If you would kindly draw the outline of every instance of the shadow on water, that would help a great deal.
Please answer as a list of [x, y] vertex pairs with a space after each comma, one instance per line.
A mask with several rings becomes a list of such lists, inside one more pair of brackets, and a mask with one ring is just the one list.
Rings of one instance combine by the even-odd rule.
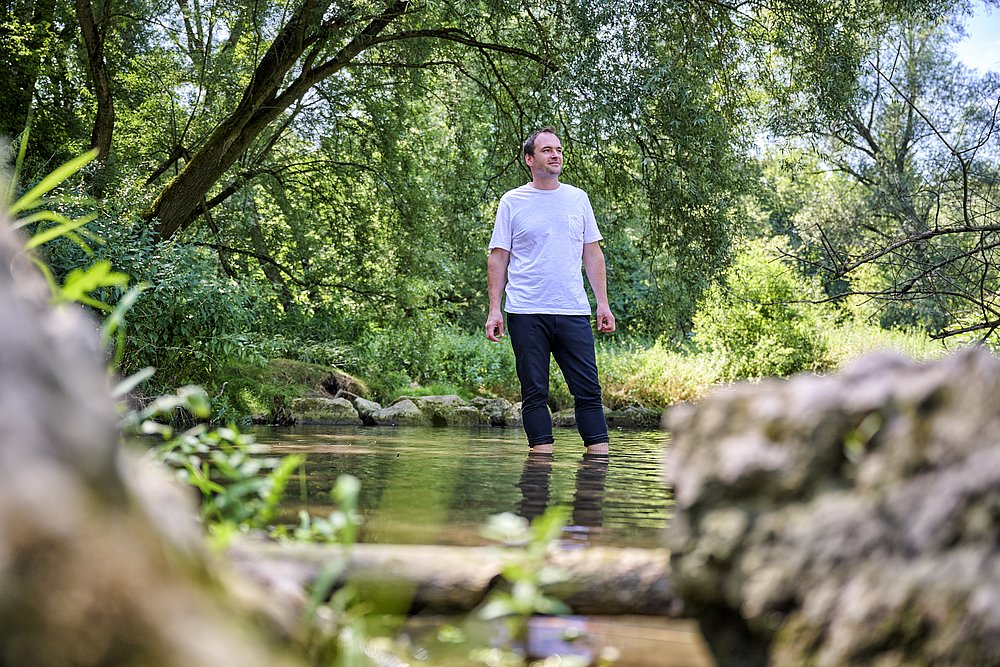
[[585, 456], [575, 430], [557, 430], [554, 455], [528, 455], [522, 431], [515, 429], [447, 429], [392, 427], [261, 427], [250, 431], [267, 452], [274, 454], [301, 453], [307, 457], [299, 479], [291, 483], [285, 508], [285, 521], [294, 522], [300, 509], [319, 515], [329, 511], [329, 492], [339, 475], [352, 474], [362, 482], [360, 509], [365, 518], [361, 539], [366, 542], [379, 543], [476, 545], [485, 543], [479, 532], [489, 516], [508, 511], [530, 519], [554, 504], [572, 505], [571, 520], [563, 535], [564, 547], [591, 545], [654, 547], [662, 545], [661, 533], [667, 522], [671, 498], [663, 483], [663, 460], [668, 436], [660, 431], [615, 431], [611, 457]]

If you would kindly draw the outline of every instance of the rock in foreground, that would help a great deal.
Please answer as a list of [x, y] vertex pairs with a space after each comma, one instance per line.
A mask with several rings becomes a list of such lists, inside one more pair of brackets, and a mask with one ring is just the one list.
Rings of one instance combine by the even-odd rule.
[[892, 354], [880, 354], [859, 361], [838, 376], [798, 378], [737, 387], [714, 394], [697, 407], [686, 406], [669, 411], [666, 421], [675, 434], [666, 474], [675, 491], [677, 512], [670, 530], [673, 581], [689, 615], [696, 617], [721, 667], [883, 665], [1000, 666], [1000, 399], [1000, 361], [983, 350], [970, 350], [925, 366]]
[[0, 665], [42, 667], [141, 665], [149, 667], [212, 667], [229, 664], [250, 667], [275, 667], [298, 664], [281, 655], [221, 591], [203, 552], [193, 507], [170, 487], [136, 468], [124, 475], [119, 457], [117, 413], [108, 388], [94, 323], [72, 308], [49, 309], [45, 284], [19, 248], [6, 220], [0, 219], [0, 412]]

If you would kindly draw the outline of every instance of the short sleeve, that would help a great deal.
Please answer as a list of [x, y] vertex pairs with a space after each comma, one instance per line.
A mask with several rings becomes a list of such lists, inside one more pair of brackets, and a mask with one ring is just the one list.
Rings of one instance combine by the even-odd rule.
[[594, 212], [588, 196], [584, 193], [584, 216], [585, 220], [584, 237], [584, 243], [589, 243], [602, 240], [602, 236], [598, 228]]
[[510, 251], [512, 246], [511, 240], [512, 238], [510, 212], [510, 208], [506, 201], [501, 198], [497, 211], [493, 232], [489, 246], [489, 251], [498, 248]]

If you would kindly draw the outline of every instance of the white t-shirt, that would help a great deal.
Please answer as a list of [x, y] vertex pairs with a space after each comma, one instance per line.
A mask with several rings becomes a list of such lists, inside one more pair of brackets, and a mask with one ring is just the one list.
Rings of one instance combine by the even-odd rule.
[[489, 249], [499, 248], [510, 251], [505, 309], [508, 313], [537, 314], [590, 315], [591, 309], [584, 287], [581, 267], [584, 244], [602, 240], [588, 195], [579, 188], [562, 183], [553, 190], [537, 189], [527, 184], [509, 191], [501, 197]]

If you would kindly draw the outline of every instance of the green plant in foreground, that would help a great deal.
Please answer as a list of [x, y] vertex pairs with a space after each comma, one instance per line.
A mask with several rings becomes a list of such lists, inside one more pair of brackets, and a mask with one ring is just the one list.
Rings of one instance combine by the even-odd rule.
[[[209, 399], [202, 388], [194, 386], [180, 388], [175, 394], [160, 396], [143, 409], [126, 414], [121, 423], [122, 429], [161, 437], [165, 441], [152, 450], [155, 457], [177, 471], [178, 478], [201, 492], [201, 515], [209, 530], [224, 540], [233, 532], [270, 526], [290, 480], [305, 460], [300, 454], [280, 458], [255, 456], [252, 451], [253, 438], [233, 428], [209, 428], [202, 423], [176, 434], [172, 426], [155, 421], [181, 409], [202, 420], [210, 414]], [[151, 369], [126, 382], [135, 383], [152, 373]]]
[[509, 513], [492, 516], [483, 531], [483, 535], [504, 545], [518, 545], [504, 552], [504, 563], [500, 574], [509, 586], [493, 591], [478, 612], [480, 618], [488, 621], [501, 619], [505, 621], [510, 637], [519, 644], [525, 640], [528, 621], [533, 614], [567, 614], [572, 612], [565, 603], [544, 593], [544, 587], [566, 581], [566, 573], [546, 564], [546, 556], [561, 533], [569, 517], [569, 507], [562, 505], [551, 507], [529, 524], [525, 518]]

